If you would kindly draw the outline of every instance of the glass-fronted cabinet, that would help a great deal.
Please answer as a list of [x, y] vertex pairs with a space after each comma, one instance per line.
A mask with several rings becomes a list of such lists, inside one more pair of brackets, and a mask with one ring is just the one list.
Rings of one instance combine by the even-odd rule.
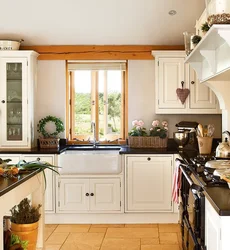
[[35, 67], [37, 53], [33, 52], [27, 53], [29, 52], [15, 51], [16, 52], [9, 51], [7, 52], [0, 52], [0, 94], [1, 98], [0, 111], [0, 118], [1, 128], [0, 137], [1, 147], [18, 148], [16, 147], [30, 148], [32, 145], [34, 131], [33, 130], [33, 106], [34, 99]]

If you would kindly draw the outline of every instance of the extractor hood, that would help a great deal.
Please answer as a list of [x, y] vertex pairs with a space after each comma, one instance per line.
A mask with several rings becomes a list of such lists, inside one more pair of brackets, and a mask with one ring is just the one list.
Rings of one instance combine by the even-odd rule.
[[222, 25], [213, 25], [207, 33], [195, 48], [186, 59], [185, 62], [190, 64], [192, 68], [196, 71], [198, 79], [203, 83], [208, 86], [213, 90], [217, 97], [219, 101], [222, 112], [222, 130], [230, 130], [230, 65], [230, 24], [224, 24]]

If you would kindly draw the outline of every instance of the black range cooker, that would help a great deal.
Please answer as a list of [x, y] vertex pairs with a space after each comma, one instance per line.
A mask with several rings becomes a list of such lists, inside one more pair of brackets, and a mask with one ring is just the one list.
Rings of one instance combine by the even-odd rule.
[[198, 156], [191, 158], [182, 160], [176, 159], [182, 173], [181, 182], [180, 194], [181, 198], [180, 205], [180, 218], [182, 237], [182, 246], [184, 250], [205, 250], [205, 197], [203, 193], [205, 186], [212, 187], [220, 186], [227, 187], [227, 183], [219, 178], [218, 176], [214, 176], [213, 173], [214, 169], [206, 168], [205, 165], [206, 161], [213, 160], [215, 157], [198, 155]]

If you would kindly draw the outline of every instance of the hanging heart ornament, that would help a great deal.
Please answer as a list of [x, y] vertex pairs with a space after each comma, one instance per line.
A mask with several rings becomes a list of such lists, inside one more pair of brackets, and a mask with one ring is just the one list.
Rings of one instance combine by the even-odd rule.
[[184, 104], [187, 98], [190, 93], [190, 90], [186, 88], [183, 88], [183, 86], [184, 82], [180, 83], [182, 84], [182, 88], [177, 88], [176, 91], [177, 95], [180, 100], [182, 104]]

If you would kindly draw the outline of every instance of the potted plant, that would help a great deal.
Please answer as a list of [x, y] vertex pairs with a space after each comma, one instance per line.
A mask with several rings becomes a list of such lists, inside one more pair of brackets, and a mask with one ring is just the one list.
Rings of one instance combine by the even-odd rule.
[[160, 124], [159, 120], [154, 120], [152, 123], [152, 127], [150, 129], [150, 136], [158, 136], [162, 139], [166, 138], [168, 134], [168, 122], [166, 121], [164, 121]]
[[168, 123], [166, 121], [162, 122], [162, 126], [159, 125], [159, 121], [157, 120], [153, 121], [152, 124], [153, 127], [149, 129], [149, 136], [148, 133], [147, 135], [146, 128], [144, 128], [144, 122], [141, 120], [136, 120], [132, 122], [133, 127], [129, 133], [129, 146], [135, 148], [163, 148], [167, 147], [167, 145]]
[[191, 37], [191, 49], [194, 49], [197, 44], [199, 43], [202, 38], [202, 37], [198, 35], [195, 35]]
[[[47, 115], [49, 116], [43, 117], [45, 118], [40, 119], [37, 125], [37, 132], [41, 133], [43, 136], [43, 138], [39, 138], [40, 146], [42, 148], [58, 148], [59, 146], [59, 139], [58, 137], [59, 133], [64, 132], [64, 125], [60, 118], [56, 118], [58, 117]], [[51, 133], [47, 131], [47, 126], [46, 128], [47, 123], [54, 123], [55, 127], [56, 127], [55, 131], [54, 131]]]
[[11, 232], [13, 235], [17, 235], [20, 239], [22, 241], [28, 241], [28, 247], [23, 249], [32, 250], [36, 250], [37, 237], [38, 231], [38, 225], [39, 219], [41, 215], [39, 211], [41, 207], [41, 204], [36, 205], [38, 206], [33, 206], [28, 198], [24, 198], [18, 205], [16, 205], [10, 210], [11, 214], [11, 219], [10, 217], [11, 225]]
[[210, 27], [208, 23], [209, 22], [206, 22], [201, 25], [201, 29], [204, 34], [210, 29]]

